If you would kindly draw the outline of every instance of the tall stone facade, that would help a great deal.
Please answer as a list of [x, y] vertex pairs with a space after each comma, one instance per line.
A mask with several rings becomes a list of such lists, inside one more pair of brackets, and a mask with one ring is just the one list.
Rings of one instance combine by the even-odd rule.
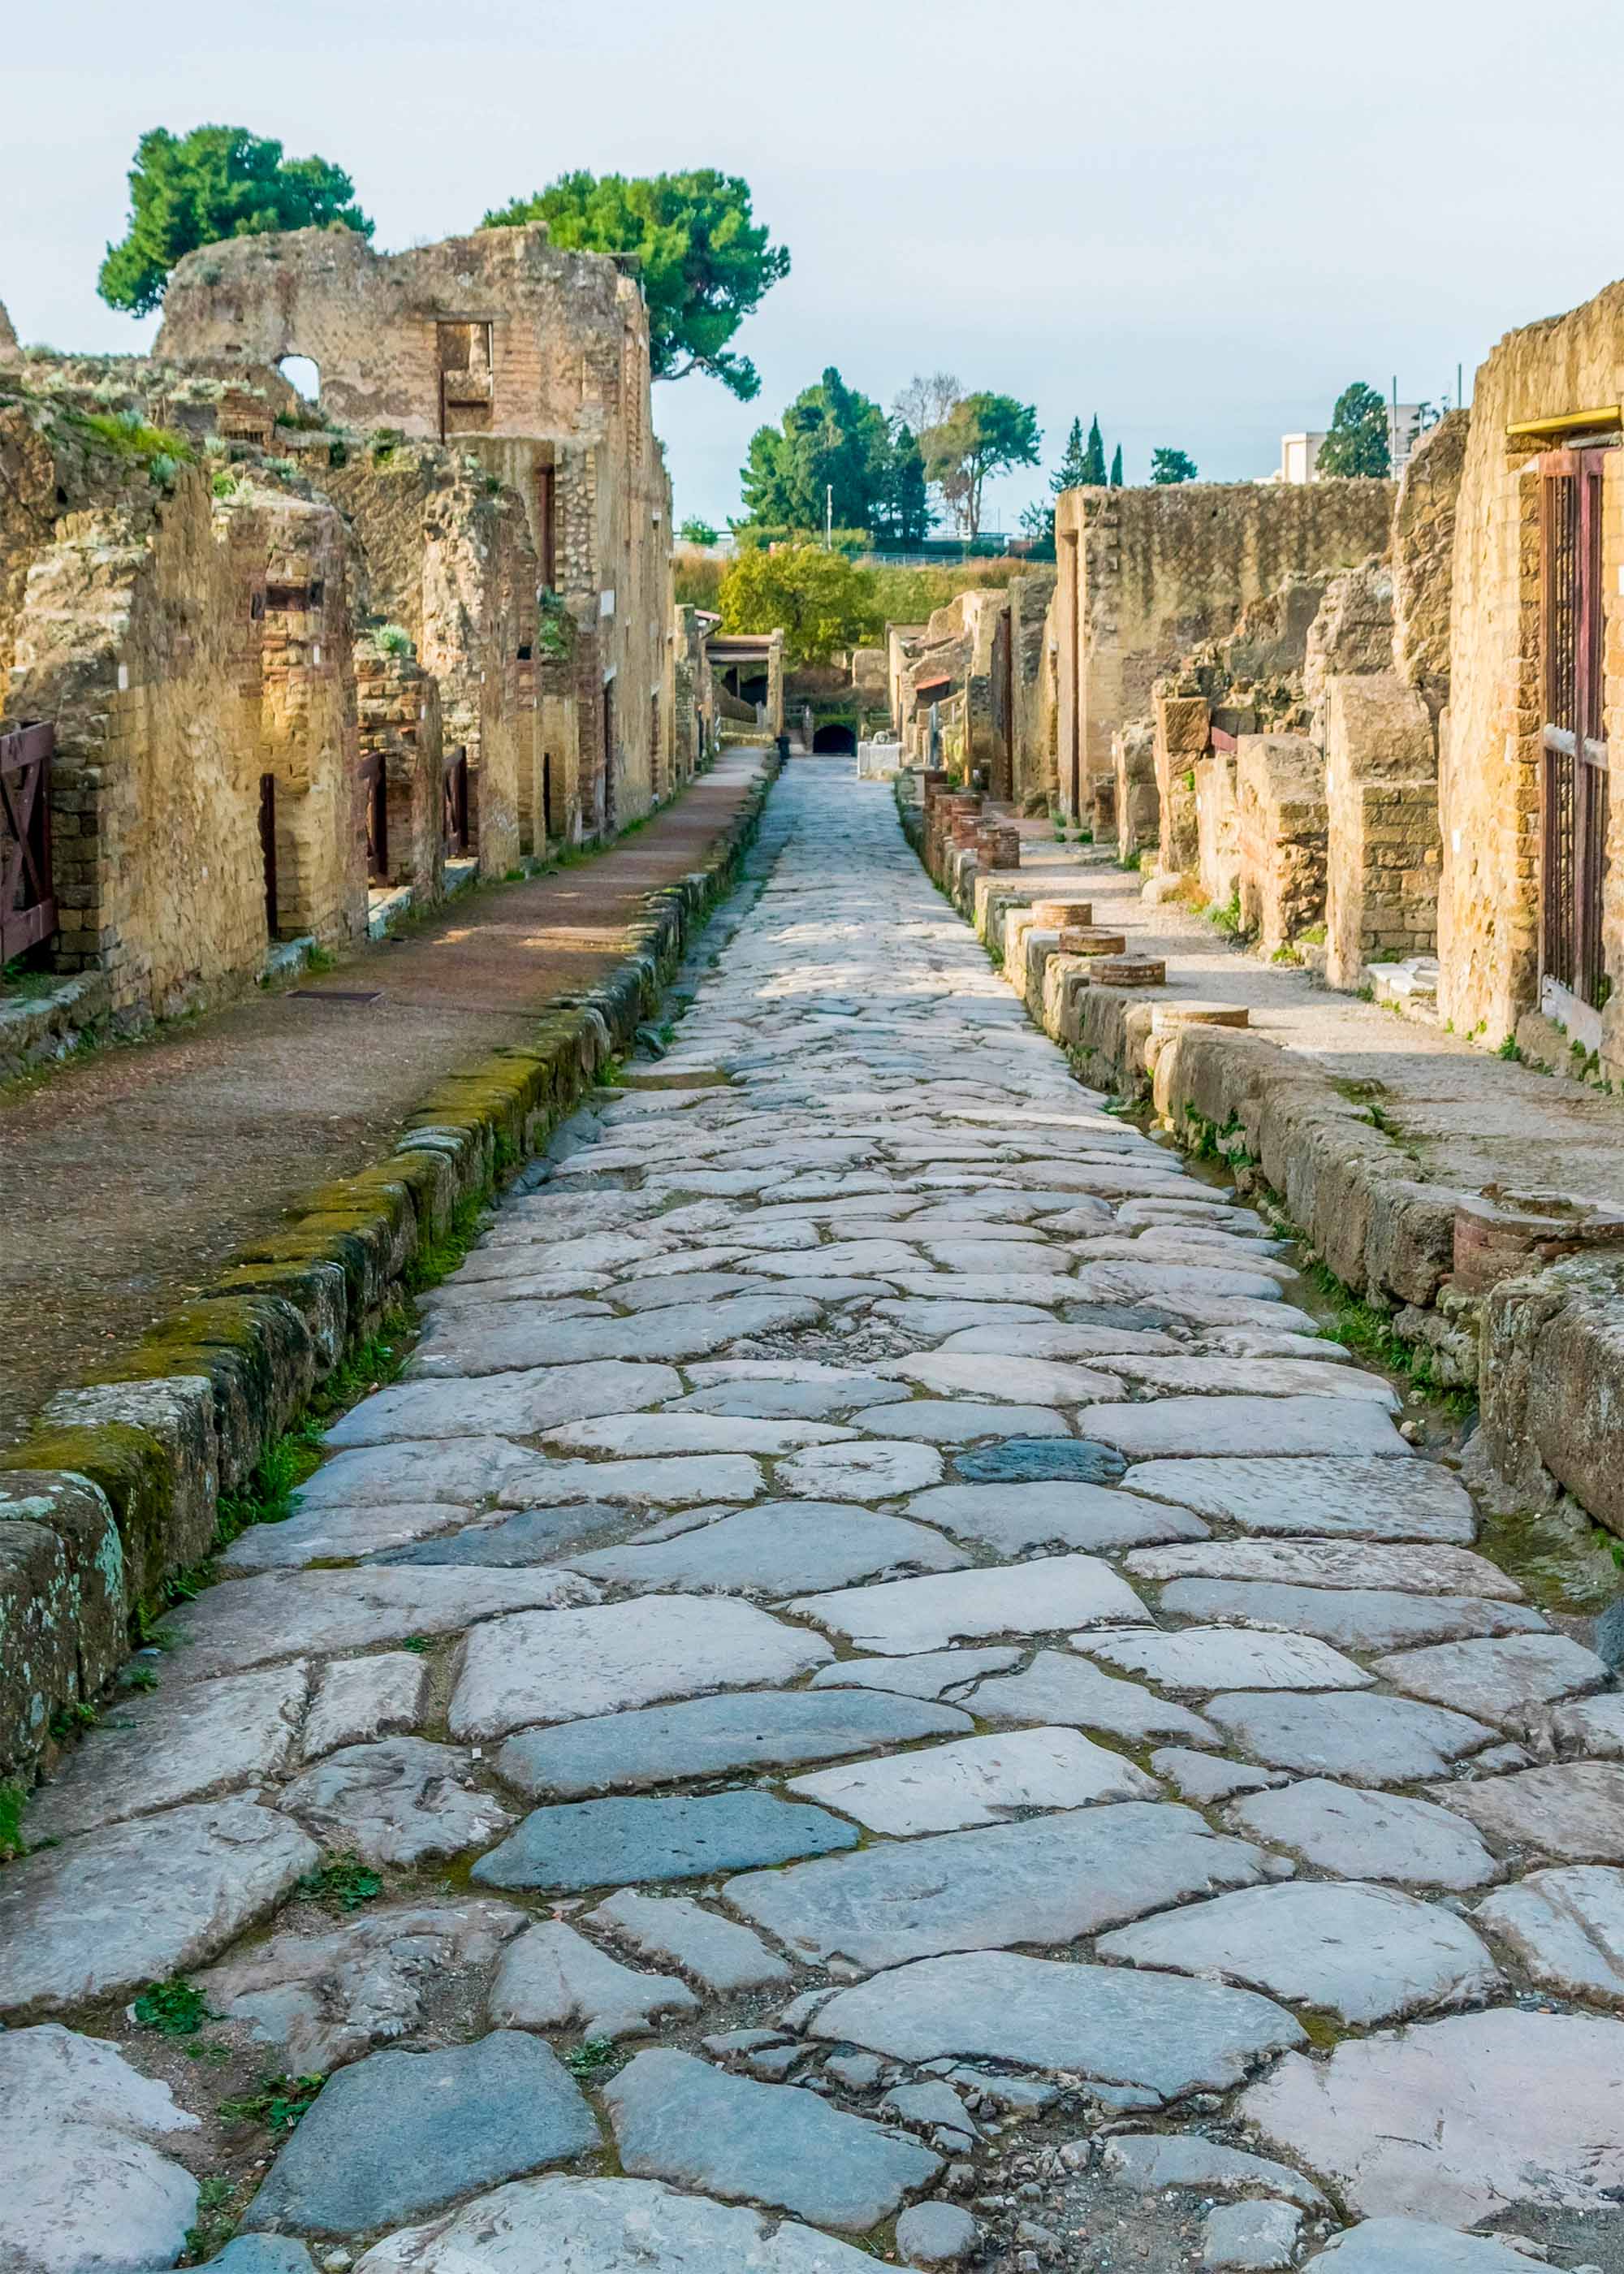
[[317, 365], [323, 412], [361, 433], [427, 440], [473, 454], [492, 480], [524, 501], [540, 588], [558, 594], [569, 612], [576, 761], [562, 792], [567, 834], [590, 836], [636, 817], [672, 787], [674, 700], [670, 486], [651, 425], [647, 312], [635, 279], [605, 257], [560, 251], [541, 224], [490, 230], [397, 254], [380, 254], [353, 231], [314, 230], [231, 241], [187, 257], [170, 277], [157, 353], [170, 360], [273, 365], [291, 356]]
[[[1498, 1043], [1541, 999], [1598, 1050], [1610, 1078], [1624, 1075], [1624, 797], [1607, 798], [1599, 919], [1602, 1003], [1565, 1003], [1545, 986], [1541, 942], [1542, 875], [1548, 858], [1542, 798], [1546, 686], [1542, 575], [1542, 453], [1599, 442], [1600, 496], [1596, 536], [1598, 591], [1599, 726], [1610, 748], [1624, 750], [1624, 469], [1617, 406], [1624, 402], [1624, 282], [1614, 282], [1576, 310], [1507, 334], [1478, 371], [1455, 513], [1447, 704], [1441, 731], [1442, 885], [1440, 917], [1440, 1009], [1460, 1030]], [[1549, 893], [1560, 909], [1565, 892], [1561, 863], [1551, 856]]]
[[1112, 772], [1112, 736], [1125, 720], [1149, 715], [1152, 685], [1200, 641], [1227, 636], [1247, 605], [1279, 589], [1290, 576], [1344, 568], [1386, 549], [1394, 493], [1390, 484], [1368, 481], [1329, 481], [1311, 485], [1182, 485], [1146, 488], [1077, 488], [1062, 493], [1056, 508], [1059, 581], [1055, 614], [1058, 677], [1058, 784], [1062, 807], [1081, 819], [1091, 814], [1091, 784]]

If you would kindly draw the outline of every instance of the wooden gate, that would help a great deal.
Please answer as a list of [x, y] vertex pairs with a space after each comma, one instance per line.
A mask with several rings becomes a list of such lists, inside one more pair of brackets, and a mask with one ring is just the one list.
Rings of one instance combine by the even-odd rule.
[[1608, 757], [1604, 714], [1604, 614], [1602, 588], [1602, 488], [1604, 454], [1595, 449], [1548, 452], [1541, 460], [1542, 635], [1541, 975], [1592, 1007], [1605, 1000], [1602, 935], [1602, 905], [1608, 818]]
[[49, 821], [49, 778], [56, 736], [52, 724], [33, 724], [0, 734], [0, 963], [48, 940], [58, 928], [52, 874]]

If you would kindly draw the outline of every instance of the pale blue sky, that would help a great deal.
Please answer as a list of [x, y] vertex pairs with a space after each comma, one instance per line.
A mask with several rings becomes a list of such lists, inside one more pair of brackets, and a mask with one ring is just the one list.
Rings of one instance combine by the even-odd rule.
[[[168, 0], [134, 14], [108, 0], [61, 0], [18, 11], [5, 39], [5, 129], [0, 180], [0, 290], [23, 337], [98, 350], [143, 345], [152, 329], [102, 307], [94, 280], [105, 240], [122, 232], [128, 157], [147, 125], [238, 122], [346, 165], [387, 248], [454, 232], [568, 167], [643, 171], [706, 162], [742, 173], [795, 267], [738, 341], [763, 372], [762, 397], [747, 406], [698, 377], [655, 389], [681, 514], [726, 515], [749, 433], [828, 364], [886, 403], [914, 371], [943, 368], [1037, 403], [1051, 464], [1071, 414], [1097, 412], [1139, 481], [1157, 442], [1187, 448], [1212, 478], [1267, 473], [1282, 432], [1324, 423], [1334, 394], [1353, 377], [1435, 399], [1508, 328], [1569, 306], [1624, 271], [1624, 139], [1619, 135], [1624, 13], [1610, 0], [1453, 0], [1428, 8], [1392, 0], [1329, 9], [1270, 0], [627, 0], [595, 10], [553, 0], [285, 0], [255, 10]], [[1010, 523], [1041, 478], [1020, 475], [989, 494], [989, 513]]]

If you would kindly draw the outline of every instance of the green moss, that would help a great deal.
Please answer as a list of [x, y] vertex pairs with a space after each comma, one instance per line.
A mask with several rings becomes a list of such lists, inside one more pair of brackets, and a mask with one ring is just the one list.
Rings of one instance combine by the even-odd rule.
[[40, 1429], [19, 1444], [0, 1452], [0, 1471], [20, 1468], [64, 1471], [85, 1477], [103, 1492], [113, 1510], [128, 1568], [139, 1589], [149, 1591], [153, 1575], [162, 1569], [173, 1507], [173, 1487], [169, 1450], [156, 1436], [132, 1424], [105, 1422]]
[[13, 1860], [26, 1852], [22, 1831], [22, 1823], [27, 1796], [20, 1784], [10, 1781], [0, 1783], [0, 1864]]

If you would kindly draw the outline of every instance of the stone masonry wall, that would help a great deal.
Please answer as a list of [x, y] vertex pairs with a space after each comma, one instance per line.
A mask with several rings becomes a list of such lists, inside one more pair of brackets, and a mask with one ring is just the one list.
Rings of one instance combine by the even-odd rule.
[[1392, 546], [1394, 614], [1393, 659], [1395, 667], [1422, 696], [1434, 721], [1448, 701], [1450, 635], [1455, 520], [1470, 425], [1470, 410], [1452, 410], [1421, 439], [1407, 463], [1395, 509]]
[[387, 817], [388, 883], [410, 887], [419, 899], [432, 899], [440, 892], [446, 848], [442, 809], [444, 764], [439, 685], [410, 652], [365, 636], [357, 645], [355, 663], [361, 751], [364, 758], [377, 756], [383, 761]]
[[1431, 954], [1434, 945], [1440, 866], [1436, 772], [1431, 722], [1419, 695], [1393, 673], [1329, 677], [1325, 685], [1325, 775], [1328, 826], [1326, 975], [1332, 987], [1356, 989], [1365, 964]]
[[1086, 808], [1089, 779], [1110, 771], [1112, 734], [1124, 720], [1147, 713], [1153, 682], [1199, 642], [1228, 635], [1245, 606], [1276, 590], [1292, 575], [1345, 568], [1386, 549], [1394, 493], [1390, 484], [1365, 481], [1329, 481], [1309, 485], [1184, 485], [1139, 489], [1073, 489], [1058, 500], [1059, 772], [1062, 797], [1069, 811]]
[[[1541, 724], [1538, 443], [1507, 436], [1510, 425], [1624, 402], [1624, 282], [1613, 282], [1578, 309], [1507, 334], [1478, 371], [1455, 520], [1448, 707], [1442, 740], [1440, 797], [1443, 824], [1440, 1009], [1462, 1032], [1480, 1032], [1492, 1043], [1512, 1032], [1519, 1013], [1536, 1005], [1539, 988], [1540, 739]], [[1614, 450], [1605, 458], [1601, 580], [1606, 616], [1603, 725], [1612, 746], [1624, 749], [1624, 465]], [[1602, 945], [1612, 994], [1602, 1014], [1602, 1060], [1614, 1080], [1624, 1071], [1624, 799], [1611, 800]]]
[[1327, 831], [1324, 757], [1319, 747], [1305, 736], [1259, 734], [1238, 737], [1237, 758], [1237, 818], [1239, 855], [1240, 930], [1253, 937], [1260, 953], [1271, 955], [1325, 917]]

